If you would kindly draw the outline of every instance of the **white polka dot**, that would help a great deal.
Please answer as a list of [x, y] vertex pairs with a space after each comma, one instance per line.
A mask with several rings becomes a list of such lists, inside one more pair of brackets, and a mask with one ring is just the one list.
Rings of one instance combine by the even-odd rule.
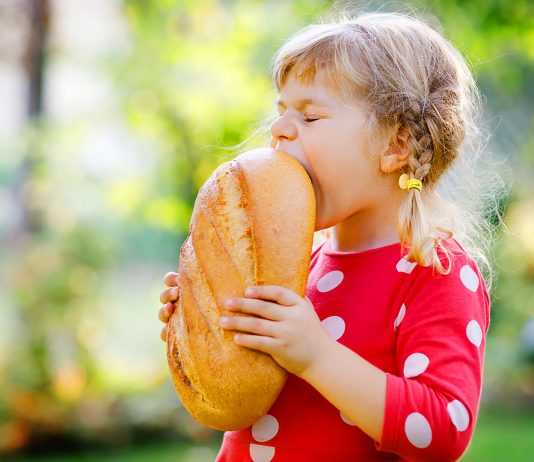
[[458, 400], [452, 400], [447, 406], [447, 410], [452, 422], [455, 426], [460, 432], [465, 430], [468, 426], [470, 421], [469, 414], [466, 408], [463, 403]]
[[249, 449], [250, 455], [253, 461], [254, 462], [269, 462], [273, 459], [275, 452], [275, 447], [253, 444], [251, 444]]
[[404, 364], [404, 377], [408, 378], [417, 376], [424, 372], [427, 368], [429, 363], [429, 358], [425, 355], [421, 353], [412, 353], [406, 360]]
[[317, 290], [320, 292], [327, 292], [335, 288], [343, 281], [344, 275], [341, 271], [335, 270], [322, 276], [317, 283]]
[[414, 268], [418, 264], [415, 262], [410, 262], [405, 258], [407, 257], [403, 257], [403, 258], [399, 260], [396, 266], [397, 271], [399, 272], [403, 272], [409, 274], [411, 273]]
[[411, 444], [418, 448], [425, 448], [430, 445], [432, 438], [432, 431], [428, 421], [422, 414], [415, 412], [408, 416], [405, 422], [405, 433]]
[[402, 321], [404, 317], [406, 312], [406, 307], [403, 303], [396, 318], [394, 322], [394, 328], [395, 330]]
[[482, 330], [479, 323], [475, 320], [471, 320], [467, 325], [466, 330], [466, 334], [470, 342], [474, 344], [475, 346], [479, 347], [481, 343], [482, 339]]
[[349, 425], [354, 426], [356, 425], [345, 415], [341, 412], [340, 411], [340, 416], [343, 421]]
[[332, 339], [337, 340], [342, 336], [345, 331], [345, 322], [341, 317], [337, 316], [330, 316], [322, 321], [323, 325]]
[[254, 439], [259, 442], [264, 442], [269, 440], [273, 438], [278, 432], [279, 428], [279, 424], [276, 418], [271, 415], [267, 414], [262, 417], [252, 425], [252, 434]]
[[476, 273], [469, 265], [466, 265], [461, 268], [460, 273], [460, 277], [465, 287], [471, 291], [476, 292], [479, 286], [479, 279]]

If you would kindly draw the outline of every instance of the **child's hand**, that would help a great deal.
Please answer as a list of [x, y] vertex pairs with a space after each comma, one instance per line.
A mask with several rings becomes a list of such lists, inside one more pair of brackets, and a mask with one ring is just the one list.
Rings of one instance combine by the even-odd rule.
[[280, 286], [252, 286], [253, 294], [245, 293], [248, 298], [232, 298], [232, 305], [225, 304], [227, 310], [259, 316], [229, 316], [226, 325], [221, 317], [221, 326], [226, 329], [246, 332], [246, 334], [236, 334], [234, 341], [239, 345], [264, 352], [269, 354], [285, 369], [298, 376], [302, 375], [317, 359], [328, 343], [333, 341], [322, 324], [311, 302], [307, 297], [303, 299], [293, 291]]
[[159, 319], [165, 324], [160, 334], [160, 338], [164, 341], [166, 341], [168, 326], [168, 322], [170, 317], [174, 311], [174, 302], [178, 301], [179, 295], [178, 285], [179, 281], [179, 274], [174, 272], [169, 272], [164, 277], [164, 283], [169, 287], [161, 292], [160, 296], [160, 300], [163, 305], [159, 311]]

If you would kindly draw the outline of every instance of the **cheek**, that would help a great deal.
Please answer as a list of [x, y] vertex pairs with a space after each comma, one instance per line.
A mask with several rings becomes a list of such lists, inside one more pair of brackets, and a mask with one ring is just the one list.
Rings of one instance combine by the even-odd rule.
[[316, 230], [323, 229], [333, 226], [339, 222], [340, 218], [344, 216], [344, 210], [347, 204], [344, 204], [342, 199], [346, 192], [344, 193], [343, 189], [336, 186], [335, 182], [324, 181], [319, 188], [315, 187], [316, 195]]

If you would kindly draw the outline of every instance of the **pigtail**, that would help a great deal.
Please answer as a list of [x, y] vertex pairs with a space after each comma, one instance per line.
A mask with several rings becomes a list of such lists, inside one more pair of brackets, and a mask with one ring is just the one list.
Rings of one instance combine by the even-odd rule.
[[[428, 100], [422, 104], [414, 101], [402, 115], [403, 122], [409, 133], [409, 149], [411, 153], [408, 159], [407, 172], [409, 179], [418, 179], [423, 184], [421, 192], [416, 188], [409, 189], [405, 200], [399, 210], [398, 231], [403, 252], [408, 247], [407, 259], [424, 266], [431, 265], [441, 274], [448, 274], [451, 269], [451, 261], [447, 249], [441, 244], [441, 240], [452, 236], [452, 232], [434, 225], [429, 206], [434, 192], [430, 189], [431, 181], [432, 164], [434, 157], [439, 158], [443, 153], [439, 152], [441, 131], [432, 114], [435, 108]], [[437, 253], [438, 247], [442, 250], [448, 262], [447, 268], [445, 268]]]
[[[422, 182], [422, 190], [408, 189], [399, 211], [398, 231], [403, 250], [409, 249], [408, 259], [424, 265], [431, 265], [443, 275], [451, 270], [451, 255], [441, 243], [453, 235], [483, 269], [487, 268], [486, 285], [491, 286], [491, 267], [485, 253], [490, 251], [494, 235], [490, 215], [485, 210], [498, 210], [499, 192], [492, 183], [487, 190], [485, 180], [472, 169], [483, 150], [486, 138], [481, 119], [482, 100], [470, 67], [460, 52], [433, 27], [417, 18], [400, 13], [362, 13], [355, 18], [342, 16], [330, 22], [307, 26], [304, 31], [293, 36], [282, 46], [272, 63], [272, 74], [276, 89], [281, 90], [290, 71], [294, 70], [302, 83], [311, 82], [319, 69], [327, 68], [331, 87], [348, 106], [364, 104], [369, 113], [367, 128], [370, 137], [382, 143], [383, 137], [399, 122], [410, 131], [411, 158], [403, 169], [390, 174], [399, 175], [403, 173]], [[444, 173], [454, 171], [452, 183], [448, 177], [440, 181]], [[464, 177], [467, 181], [456, 183]]]

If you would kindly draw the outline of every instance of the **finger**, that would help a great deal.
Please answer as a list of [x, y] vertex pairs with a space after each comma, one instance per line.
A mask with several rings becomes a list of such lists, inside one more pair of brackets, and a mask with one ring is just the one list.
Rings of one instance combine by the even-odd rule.
[[165, 285], [169, 286], [169, 287], [173, 286], [177, 286], [179, 283], [179, 273], [173, 272], [168, 272], [163, 278]]
[[227, 330], [234, 330], [263, 335], [274, 337], [277, 331], [277, 323], [272, 321], [260, 318], [247, 316], [225, 316], [220, 319], [220, 325]]
[[160, 295], [160, 301], [163, 305], [164, 304], [177, 301], [179, 297], [179, 288], [176, 286], [168, 288], [162, 291]]
[[297, 304], [301, 301], [301, 297], [291, 290], [281, 286], [251, 286], [245, 290], [245, 295], [248, 297], [260, 298], [266, 300], [271, 300], [281, 305], [290, 306]]
[[[286, 319], [288, 315], [287, 309], [279, 306], [276, 304], [259, 299], [239, 298], [238, 297], [228, 299], [225, 305], [229, 311], [239, 312], [257, 315], [273, 321], [280, 321]], [[227, 303], [231, 301], [231, 305]]]
[[174, 311], [174, 305], [171, 303], [167, 303], [160, 308], [158, 316], [160, 321], [164, 322], [162, 323], [166, 323], [170, 320], [169, 319]]
[[278, 352], [281, 348], [282, 342], [275, 338], [256, 335], [242, 334], [236, 334], [234, 337], [234, 342], [240, 346], [241, 346], [264, 352], [268, 354], [273, 354]]
[[168, 326], [168, 324], [165, 324], [161, 331], [160, 336], [160, 337], [162, 341], [166, 342], [167, 338]]

